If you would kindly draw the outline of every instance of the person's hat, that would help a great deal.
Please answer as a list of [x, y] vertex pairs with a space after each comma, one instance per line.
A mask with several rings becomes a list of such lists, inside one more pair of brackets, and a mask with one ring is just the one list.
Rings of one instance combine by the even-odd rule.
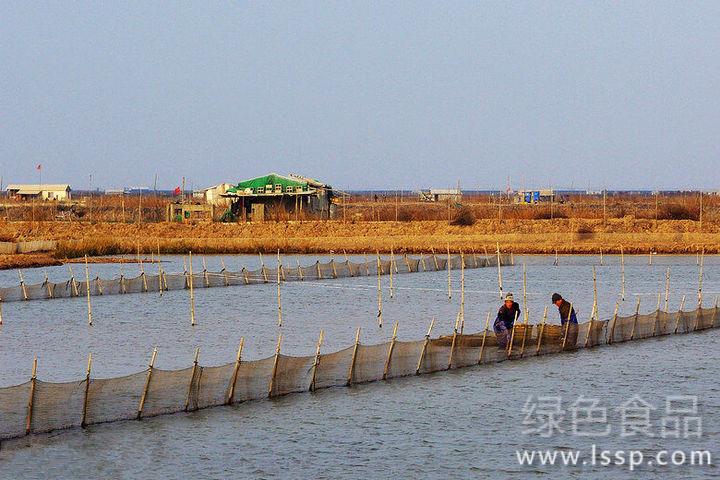
[[507, 293], [505, 296], [505, 301], [514, 301], [514, 297], [512, 293]]
[[554, 293], [552, 296], [552, 303], [554, 303], [558, 301], [563, 299], [561, 295], [557, 293]]

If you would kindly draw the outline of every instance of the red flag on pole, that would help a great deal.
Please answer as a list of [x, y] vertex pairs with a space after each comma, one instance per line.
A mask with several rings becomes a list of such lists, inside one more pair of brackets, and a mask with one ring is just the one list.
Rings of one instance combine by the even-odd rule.
[[179, 186], [173, 190], [173, 195], [177, 196], [181, 194], [181, 190]]
[[39, 172], [42, 168], [42, 164], [38, 164], [36, 168]]

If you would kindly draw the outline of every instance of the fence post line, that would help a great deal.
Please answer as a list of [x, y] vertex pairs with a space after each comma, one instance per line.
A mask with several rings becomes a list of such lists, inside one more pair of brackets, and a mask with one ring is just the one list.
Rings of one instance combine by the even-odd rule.
[[514, 339], [516, 324], [517, 321], [519, 317], [519, 312], [516, 312], [511, 333], [510, 336], [510, 341], [507, 347], [507, 357], [510, 358], [512, 354], [512, 351]]
[[424, 359], [430, 339], [431, 332], [435, 322], [435, 318], [433, 317], [425, 337], [423, 345], [416, 369], [416, 375], [419, 375]]
[[190, 402], [192, 394], [193, 385], [194, 385], [198, 367], [198, 362], [200, 350], [200, 347], [196, 347], [194, 354], [194, 357], [190, 381], [188, 387], [184, 409], [185, 413], [189, 411]]
[[249, 280], [246, 268], [243, 266], [241, 270], [242, 274], [243, 274], [243, 278], [245, 285], [247, 285], [249, 284]]
[[571, 319], [573, 311], [573, 303], [571, 302], [567, 321], [565, 326], [565, 330], [563, 338], [562, 347], [563, 352], [566, 348], [567, 339], [571, 322]]
[[536, 351], [536, 355], [539, 355], [540, 347], [541, 349], [542, 340], [544, 333], [548, 310], [547, 304], [544, 308], [544, 310], [542, 320], [538, 332]]
[[382, 297], [381, 274], [382, 269], [380, 257], [378, 251], [377, 256], [377, 290], [378, 312], [377, 319], [379, 328], [382, 328], [383, 324], [382, 311]]
[[196, 326], [195, 317], [194, 292], [194, 281], [192, 259], [192, 253], [193, 252], [189, 251], [189, 292], [190, 308], [191, 326]]
[[202, 257], [203, 275], [204, 285], [206, 288], [210, 286], [208, 273], [206, 265], [206, 260], [205, 256]]
[[143, 290], [144, 292], [148, 292], [147, 282], [142, 260], [140, 256], [139, 243], [138, 245], [138, 258], [143, 284]]
[[496, 245], [497, 264], [498, 274], [498, 283], [499, 287], [500, 299], [502, 299], [503, 295], [502, 275], [501, 268], [501, 260], [499, 242], [497, 242]]
[[332, 278], [335, 279], [337, 278], [337, 274], [336, 265], [334, 258], [334, 256], [331, 256], [330, 265], [331, 263], [332, 274]]
[[553, 264], [553, 266], [557, 266], [559, 265], [559, 261], [558, 250], [556, 246], [555, 251], [555, 256]]
[[617, 301], [615, 307], [613, 317], [611, 321], [610, 329], [608, 338], [606, 343], [609, 345], [613, 343], [614, 341], [614, 333], [618, 315], [619, 309], [619, 301]]
[[20, 281], [20, 284], [23, 296], [23, 300], [28, 300], [28, 297], [23, 275], [22, 270], [18, 269], [18, 273]]
[[446, 263], [447, 271], [448, 295], [448, 302], [450, 302], [452, 298], [451, 277], [451, 258], [450, 253], [449, 244], [448, 242], [447, 249], [447, 259]]
[[431, 247], [431, 252], [435, 267], [435, 271], [439, 271], [439, 263], [438, 261], [433, 247]]
[[30, 434], [31, 430], [34, 404], [34, 398], [36, 386], [37, 378], [37, 355], [35, 355], [33, 362], [32, 372], [30, 382], [30, 389], [28, 401], [25, 430], [26, 435]]
[[275, 387], [275, 383], [281, 348], [282, 338], [282, 333], [279, 333], [274, 358], [272, 370], [272, 374], [269, 385], [268, 390], [268, 396], [270, 399], [273, 395], [273, 392]]
[[89, 272], [88, 259], [86, 254], [85, 256], [85, 269], [86, 283], [87, 305], [87, 311], [88, 325], [92, 326], [93, 324], [92, 317], [92, 313], [90, 287]]
[[392, 358], [392, 354], [394, 349], [397, 338], [397, 331], [399, 322], [396, 321], [394, 325], [393, 332], [390, 345], [388, 350], [388, 354], [386, 360], [382, 379], [387, 380]]
[[97, 274], [95, 281], [97, 292], [98, 290], [98, 295], [102, 296], [104, 293], [104, 289], [103, 284], [101, 278]]
[[154, 347], [148, 367], [146, 379], [143, 391], [140, 400], [138, 408], [137, 416], [137, 420], [140, 420], [141, 418], [148, 392], [151, 380], [154, 367], [155, 360], [157, 355], [157, 347]]
[[485, 346], [487, 334], [489, 326], [490, 317], [491, 313], [489, 312], [488, 311], [486, 318], [485, 327], [483, 332], [483, 336], [481, 344], [481, 347], [478, 360], [478, 364], [481, 364], [483, 359], [483, 355]]
[[488, 250], [486, 245], [483, 245], [485, 260], [485, 266], [490, 267], [491, 264], [489, 258]]
[[353, 272], [349, 259], [345, 250], [343, 250], [343, 252], [345, 259], [345, 264], [350, 276], [353, 277], [356, 275]]
[[630, 340], [634, 340], [635, 333], [639, 315], [641, 297], [638, 295], [636, 299], [636, 308], [632, 327], [631, 332]]
[[423, 252], [421, 252], [420, 255], [420, 260], [423, 270], [423, 272], [427, 271], [425, 258]]
[[680, 307], [678, 312], [677, 315], [676, 323], [673, 334], [677, 334], [678, 332], [680, 318], [682, 317], [682, 314], [685, 302], [686, 297], [684, 294], [681, 299]]
[[279, 249], [278, 248], [277, 259], [277, 305], [278, 311], [277, 326], [280, 327], [282, 326], [282, 313], [281, 290], [281, 269], [282, 269]]
[[317, 274], [318, 279], [321, 280], [322, 278], [322, 274], [320, 265], [319, 260], [316, 260], [316, 265], [315, 263]]
[[83, 405], [82, 415], [81, 422], [81, 428], [85, 428], [86, 424], [88, 405], [89, 395], [90, 379], [92, 363], [92, 353], [90, 352], [88, 356], [87, 368], [86, 370], [85, 385]]
[[266, 271], [262, 254], [262, 252], [258, 252], [260, 262], [261, 266], [261, 274], [265, 283], [267, 283], [268, 282], [267, 275]]
[[453, 358], [454, 354], [459, 324], [460, 315], [459, 312], [456, 318], [454, 325], [450, 352], [448, 361], [448, 365], [447, 369], [450, 370], [452, 367]]
[[477, 258], [474, 247], [471, 247], [471, 252], [473, 260], [474, 268], [479, 268], [477, 260]]
[[242, 356], [242, 352], [244, 344], [244, 337], [240, 337], [239, 346], [237, 351], [236, 358], [231, 379], [231, 383], [229, 387], [228, 396], [226, 404], [229, 405], [233, 403], [235, 394], [237, 378]]
[[408, 273], [412, 273], [412, 268], [406, 251], [403, 254], [403, 257]]
[[126, 289], [124, 279], [124, 269], [122, 264], [120, 267], [120, 291], [121, 295], [126, 293]]
[[351, 364], [349, 369], [347, 382], [346, 386], [351, 386], [353, 382], [355, 370], [355, 366], [360, 338], [360, 333], [361, 331], [359, 326], [356, 331], [355, 341], [351, 360]]
[[317, 368], [320, 362], [320, 356], [322, 341], [323, 343], [324, 333], [321, 328], [316, 348], [315, 358], [313, 364], [312, 369], [312, 373], [311, 382], [309, 390], [312, 392], [316, 390], [316, 376]]

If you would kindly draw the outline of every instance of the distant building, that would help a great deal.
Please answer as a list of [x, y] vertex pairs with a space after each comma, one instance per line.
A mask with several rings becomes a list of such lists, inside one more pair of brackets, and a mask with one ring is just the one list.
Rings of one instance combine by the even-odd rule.
[[431, 189], [423, 191], [421, 189], [419, 196], [420, 201], [431, 202], [442, 202], [446, 201], [459, 202], [462, 200], [462, 191], [458, 188], [454, 189]]
[[232, 203], [232, 211], [235, 216], [245, 219], [249, 218], [254, 221], [262, 221], [265, 217], [266, 210], [272, 207], [280, 207], [289, 212], [306, 211], [318, 215], [322, 218], [334, 218], [335, 206], [332, 202], [334, 194], [332, 187], [314, 179], [295, 174], [285, 176], [272, 173], [267, 175], [242, 181], [236, 185], [229, 188], [219, 196], [231, 199]]
[[207, 203], [218, 206], [228, 206], [232, 204], [232, 200], [226, 196], [222, 196], [227, 193], [230, 188], [233, 188], [233, 185], [229, 183], [222, 183], [208, 188], [204, 190], [204, 198]]
[[25, 200], [39, 199], [44, 200], [67, 200], [71, 199], [71, 188], [69, 184], [9, 184], [7, 188], [7, 193], [10, 198]]
[[546, 202], [555, 201], [555, 194], [554, 190], [550, 189], [541, 189], [539, 190], [520, 190], [516, 192], [515, 199], [515, 203], [529, 204]]

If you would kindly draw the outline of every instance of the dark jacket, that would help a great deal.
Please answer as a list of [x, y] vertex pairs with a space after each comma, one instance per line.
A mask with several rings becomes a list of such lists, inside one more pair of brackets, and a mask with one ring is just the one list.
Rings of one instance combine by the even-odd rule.
[[563, 325], [568, 322], [568, 317], [573, 325], [578, 323], [575, 310], [574, 308], [571, 309], [571, 304], [563, 299], [561, 305], [560, 303], [559, 309], [561, 324]]
[[504, 303], [499, 310], [496, 318], [495, 323], [502, 322], [508, 330], [512, 328], [516, 317], [516, 315], [518, 319], [520, 316], [520, 310], [518, 302], [513, 302], [512, 306], [509, 310]]

